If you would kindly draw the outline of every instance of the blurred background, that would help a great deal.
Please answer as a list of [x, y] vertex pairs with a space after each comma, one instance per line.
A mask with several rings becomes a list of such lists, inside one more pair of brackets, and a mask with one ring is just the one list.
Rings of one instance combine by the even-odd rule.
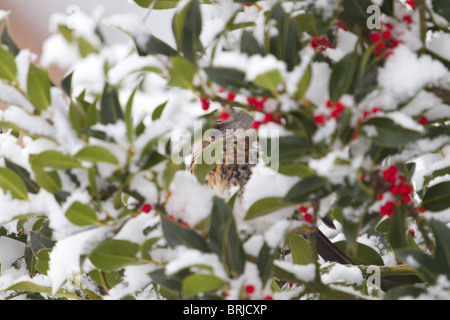
[[[123, 0], [60, 0], [0, 0], [0, 9], [4, 10], [11, 11], [10, 18], [11, 33], [14, 39], [21, 49], [27, 48], [39, 55], [42, 49], [42, 42], [50, 35], [49, 30], [49, 19], [52, 14], [58, 12], [67, 14], [74, 13], [71, 11], [79, 9], [89, 15], [100, 5], [104, 7], [104, 17], [114, 14], [130, 12], [145, 15], [145, 10], [135, 5], [133, 1]], [[116, 36], [120, 37], [118, 32]], [[114, 32], [113, 34], [108, 37], [114, 36]]]
[[[136, 5], [133, 0], [0, 0], [0, 9], [11, 12], [9, 17], [10, 27], [10, 33], [20, 49], [29, 49], [34, 53], [40, 56], [42, 52], [42, 45], [45, 39], [49, 37], [50, 33], [49, 28], [49, 22], [51, 15], [58, 12], [69, 15], [78, 9], [90, 16], [95, 10], [103, 11], [104, 18], [117, 14], [134, 13], [141, 17], [145, 16], [148, 11]], [[171, 29], [171, 10], [153, 10], [146, 20], [149, 28], [155, 35], [163, 39], [167, 38], [168, 33]], [[121, 41], [126, 41], [126, 36], [119, 31], [107, 26], [103, 26], [102, 31], [108, 42]], [[55, 74], [56, 70], [51, 70], [51, 73]], [[53, 79], [59, 77], [50, 75]]]
[[[97, 13], [102, 12], [101, 18], [106, 18], [116, 14], [125, 14], [129, 13], [136, 14], [141, 18], [146, 17], [146, 24], [151, 32], [156, 36], [167, 41], [173, 41], [172, 30], [171, 25], [173, 10], [153, 10], [148, 16], [148, 10], [142, 8], [135, 4], [133, 0], [0, 0], [0, 10], [10, 11], [9, 20], [10, 32], [13, 39], [20, 49], [28, 49], [37, 55], [39, 60], [41, 55], [44, 41], [51, 35], [49, 27], [50, 17], [55, 13], [62, 13], [68, 15], [72, 14], [76, 11], [80, 11], [90, 16], [95, 12]], [[108, 43], [115, 42], [120, 42], [130, 40], [123, 33], [109, 26], [103, 25], [101, 31]], [[67, 71], [53, 65], [49, 67], [49, 73], [50, 77], [55, 84], [59, 83]], [[8, 106], [0, 102], [0, 112]]]

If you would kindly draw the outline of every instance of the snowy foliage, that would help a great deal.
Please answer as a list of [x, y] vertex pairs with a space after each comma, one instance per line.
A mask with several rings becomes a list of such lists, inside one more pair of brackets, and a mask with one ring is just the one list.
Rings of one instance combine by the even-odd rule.
[[[256, 1], [133, 1], [149, 10], [172, 10], [175, 45], [148, 32], [144, 18], [124, 12], [105, 18], [80, 12], [73, 15], [56, 14], [49, 23], [53, 35], [43, 43], [43, 54], [39, 62], [31, 51], [18, 49], [8, 32], [8, 13], [0, 10], [0, 20], [4, 25], [0, 48], [0, 100], [8, 105], [0, 120], [0, 299], [22, 298], [113, 299], [373, 299], [450, 298], [450, 63], [449, 12], [444, 1], [354, 0]], [[263, 153], [245, 189], [223, 199], [204, 184], [206, 173], [191, 174], [188, 169], [191, 152], [182, 155], [184, 163], [173, 161], [174, 150], [190, 150], [199, 140], [179, 141], [179, 132], [192, 132], [195, 139], [196, 121], [205, 129], [213, 127], [217, 116], [227, 115], [231, 108], [242, 108], [252, 114], [261, 143], [278, 144], [276, 163]], [[314, 241], [303, 238], [318, 228], [355, 262], [354, 266], [325, 261], [318, 256]], [[130, 37], [128, 43], [105, 43], [102, 28], [117, 28]], [[380, 29], [369, 29], [367, 8], [374, 3], [380, 7]], [[68, 71], [60, 84], [51, 83], [46, 67], [56, 65]], [[335, 229], [321, 220], [331, 216]]]

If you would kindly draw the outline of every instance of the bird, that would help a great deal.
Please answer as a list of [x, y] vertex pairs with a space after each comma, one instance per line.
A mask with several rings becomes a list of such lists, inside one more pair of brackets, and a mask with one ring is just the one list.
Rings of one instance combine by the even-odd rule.
[[[257, 163], [259, 148], [256, 140], [249, 135], [249, 132], [256, 134], [256, 131], [252, 130], [254, 119], [249, 113], [242, 109], [235, 108], [231, 108], [228, 113], [228, 117], [218, 117], [214, 126], [218, 134], [206, 136], [201, 142], [201, 146], [195, 150], [191, 160], [190, 169], [191, 174], [195, 174], [197, 167], [197, 163], [204, 149], [219, 139], [223, 139], [223, 153], [221, 163], [217, 163], [211, 170], [206, 178], [205, 184], [211, 188], [218, 195], [224, 198], [229, 198], [234, 188], [239, 188], [237, 196], [239, 199], [245, 191], [245, 186], [250, 179], [253, 169]], [[336, 262], [343, 264], [354, 264], [348, 256], [334, 244], [327, 237], [318, 227], [314, 227], [311, 233], [303, 236], [310, 240], [314, 239], [318, 253], [325, 261]], [[330, 216], [327, 215], [321, 218], [325, 225], [332, 229], [336, 228]], [[232, 150], [226, 148], [233, 145]]]
[[257, 133], [251, 128], [254, 121], [252, 116], [244, 110], [236, 108], [231, 108], [227, 113], [227, 117], [218, 117], [213, 128], [216, 131], [202, 139], [201, 148], [197, 148], [194, 152], [190, 166], [191, 173], [195, 174], [196, 168], [203, 150], [216, 141], [221, 140], [223, 147], [222, 159], [212, 169], [209, 173], [205, 184], [211, 188], [220, 196], [226, 199], [231, 196], [233, 189], [239, 188], [238, 197], [242, 196], [246, 184], [250, 179], [252, 172], [252, 168], [257, 164], [258, 156]]

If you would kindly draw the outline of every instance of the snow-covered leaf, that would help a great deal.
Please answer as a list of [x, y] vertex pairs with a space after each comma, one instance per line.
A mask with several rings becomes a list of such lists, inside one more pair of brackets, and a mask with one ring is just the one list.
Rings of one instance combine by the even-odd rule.
[[447, 209], [450, 205], [450, 181], [446, 181], [437, 184], [427, 189], [424, 196], [422, 200], [422, 207], [428, 210], [433, 211], [441, 211]]
[[270, 197], [268, 198], [264, 198], [259, 200], [252, 204], [252, 205], [246, 213], [245, 220], [250, 220], [259, 217], [264, 216], [286, 207], [292, 206], [292, 203], [283, 202], [283, 198], [279, 197]]

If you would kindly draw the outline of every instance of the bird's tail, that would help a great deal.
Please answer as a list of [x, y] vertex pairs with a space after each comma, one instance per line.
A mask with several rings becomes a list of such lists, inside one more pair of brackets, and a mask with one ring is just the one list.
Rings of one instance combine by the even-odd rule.
[[354, 264], [350, 258], [335, 245], [318, 229], [314, 234], [316, 239], [316, 245], [318, 253], [324, 260], [332, 262], [337, 262], [343, 264]]

